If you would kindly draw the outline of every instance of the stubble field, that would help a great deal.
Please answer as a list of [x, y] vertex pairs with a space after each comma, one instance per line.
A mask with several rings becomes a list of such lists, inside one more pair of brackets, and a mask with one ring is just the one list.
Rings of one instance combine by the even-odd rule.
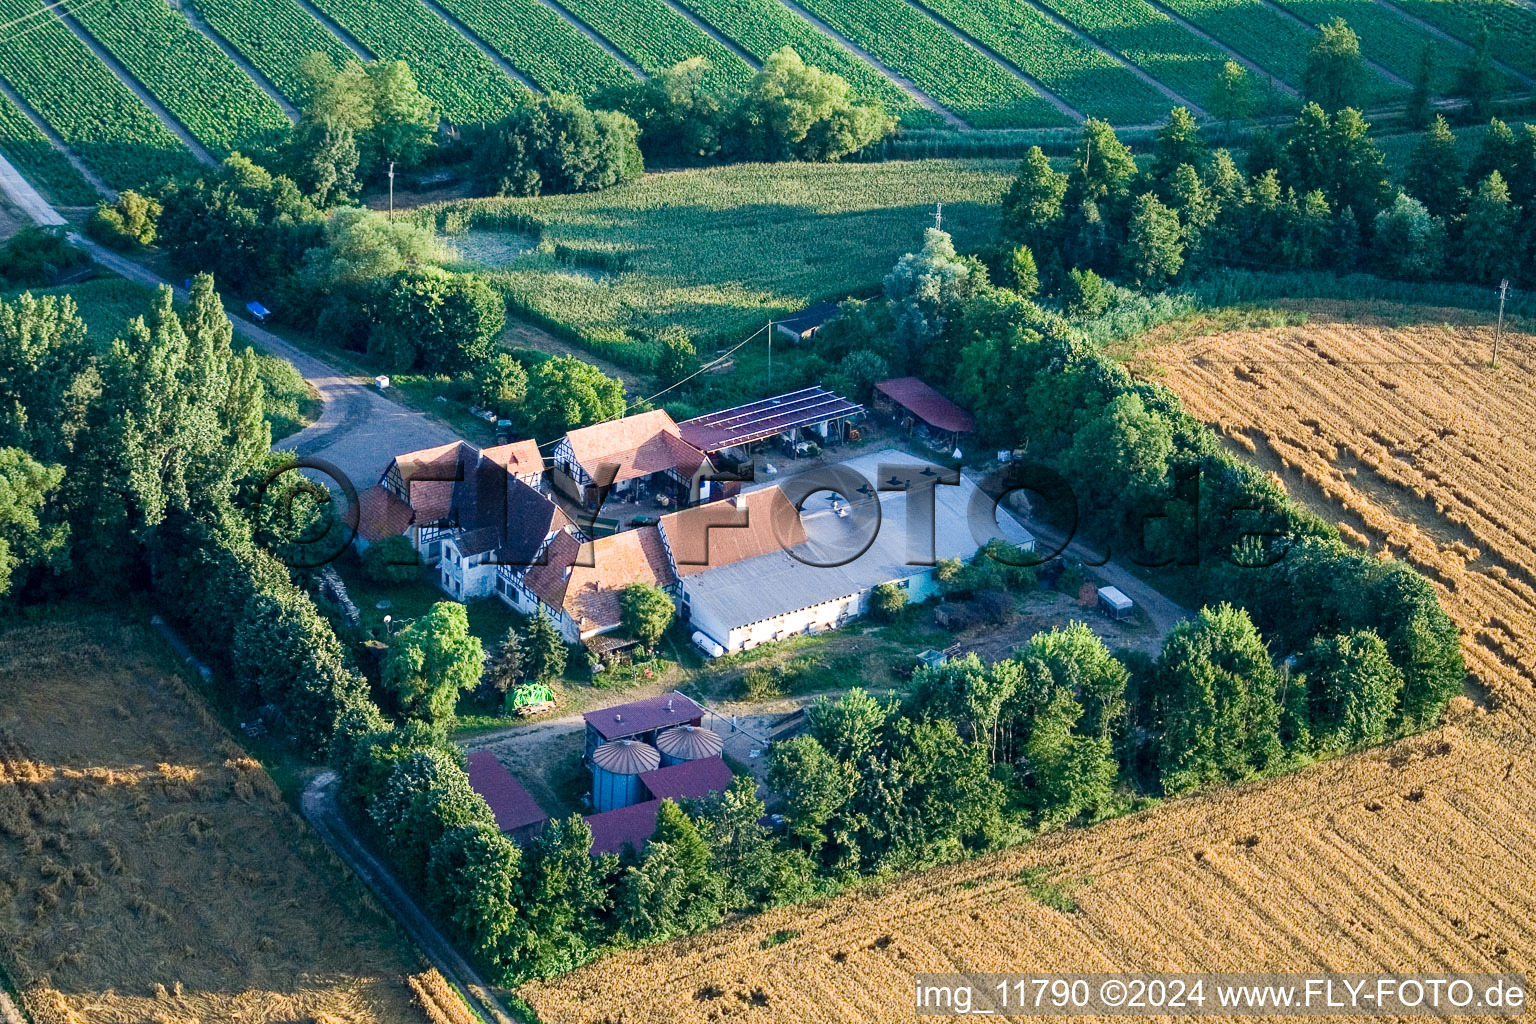
[[320, 1024], [426, 1021], [462, 1024], [468, 1011], [282, 799], [273, 782], [156, 656], [152, 634], [107, 616], [13, 625], [0, 632], [0, 961], [36, 1024], [66, 1024], [305, 1021]]
[[[1358, 542], [1412, 561], [1433, 578], [1463, 632], [1477, 700], [1457, 699], [1448, 724], [1428, 734], [1278, 779], [1168, 805], [981, 860], [901, 879], [809, 908], [786, 908], [663, 947], [634, 951], [523, 991], [544, 1019], [583, 1024], [637, 1022], [914, 1020], [911, 974], [924, 971], [1273, 970], [1533, 972], [1536, 965], [1536, 743], [1533, 738], [1536, 619], [1536, 472], [1529, 420], [1536, 407], [1531, 336], [1507, 336], [1500, 369], [1487, 370], [1492, 328], [1447, 313], [1312, 305], [1309, 325], [1178, 340], [1145, 351], [1143, 370], [1166, 380], [1187, 404]], [[1041, 877], [1069, 900], [1072, 910], [1052, 909], [1039, 899]]]

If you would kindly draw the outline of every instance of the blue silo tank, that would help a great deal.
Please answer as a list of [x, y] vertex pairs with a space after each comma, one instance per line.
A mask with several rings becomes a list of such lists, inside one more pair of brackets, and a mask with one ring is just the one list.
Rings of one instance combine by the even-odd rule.
[[660, 766], [661, 756], [656, 748], [643, 742], [627, 738], [609, 742], [598, 747], [592, 754], [593, 801], [596, 812], [603, 812], [629, 806], [639, 801], [643, 795], [643, 786], [639, 776]]

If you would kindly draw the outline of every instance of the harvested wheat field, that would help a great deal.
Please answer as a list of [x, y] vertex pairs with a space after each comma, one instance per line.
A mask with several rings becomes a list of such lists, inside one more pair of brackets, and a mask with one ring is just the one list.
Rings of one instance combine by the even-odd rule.
[[435, 972], [424, 972], [419, 956], [288, 806], [270, 779], [158, 657], [155, 639], [147, 630], [104, 617], [16, 625], [0, 632], [0, 958], [36, 1023], [271, 1021], [356, 1022], [462, 1020], [463, 1007]]
[[1494, 327], [1453, 310], [1335, 304], [1309, 304], [1307, 325], [1233, 332], [1148, 349], [1145, 355], [1191, 413], [1213, 425], [1246, 456], [1276, 474], [1292, 495], [1338, 525], [1347, 540], [1412, 563], [1437, 584], [1443, 604], [1461, 628], [1468, 667], [1488, 692], [1488, 702], [1536, 732], [1536, 358], [1536, 337], [1506, 330], [1498, 368], [1489, 367]]
[[[523, 992], [545, 1020], [573, 1024], [914, 1020], [911, 974], [923, 971], [1165, 970], [1536, 971], [1536, 649], [1536, 447], [1530, 424], [1536, 413], [1536, 338], [1507, 335], [1500, 370], [1487, 369], [1492, 330], [1439, 310], [1417, 315], [1434, 326], [1393, 328], [1355, 308], [1313, 306], [1309, 326], [1240, 332], [1171, 344], [1143, 353], [1188, 405], [1359, 543], [1414, 561], [1434, 580], [1465, 635], [1469, 663], [1491, 712], [1459, 697], [1447, 726], [1385, 748], [1309, 768], [1293, 776], [1175, 803], [974, 862], [920, 874], [810, 908], [785, 908], [670, 945], [627, 953]], [[1021, 878], [1044, 869], [1077, 906], [1066, 913], [1044, 906]], [[796, 936], [764, 950], [765, 939], [787, 929]]]

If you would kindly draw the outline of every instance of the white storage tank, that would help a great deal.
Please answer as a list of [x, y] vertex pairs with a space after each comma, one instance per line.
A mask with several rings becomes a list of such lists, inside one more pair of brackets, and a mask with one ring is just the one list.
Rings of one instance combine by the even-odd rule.
[[592, 754], [593, 801], [596, 812], [604, 812], [629, 806], [640, 801], [645, 792], [639, 775], [658, 768], [661, 762], [661, 755], [655, 747], [640, 741], [626, 738], [612, 741], [597, 747]]
[[723, 739], [719, 734], [702, 727], [684, 724], [661, 731], [656, 737], [656, 745], [660, 753], [662, 766], [668, 766], [720, 755], [723, 749]]
[[695, 631], [692, 635], [691, 641], [710, 657], [721, 657], [726, 653], [725, 648], [701, 631]]

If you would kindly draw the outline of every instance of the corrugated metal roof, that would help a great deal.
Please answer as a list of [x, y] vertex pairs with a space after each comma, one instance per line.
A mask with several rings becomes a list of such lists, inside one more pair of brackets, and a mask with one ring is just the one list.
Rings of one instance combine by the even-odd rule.
[[501, 763], [491, 751], [477, 751], [468, 755], [468, 775], [470, 786], [486, 800], [502, 832], [509, 832], [546, 820], [547, 816], [532, 797]]
[[728, 789], [734, 778], [733, 773], [720, 756], [712, 756], [664, 767], [642, 774], [641, 781], [655, 799], [695, 799]]
[[631, 703], [590, 712], [583, 715], [586, 723], [591, 726], [606, 740], [630, 736], [692, 721], [703, 717], [703, 708], [682, 693], [673, 692]]
[[599, 746], [593, 751], [592, 762], [599, 768], [617, 775], [637, 775], [656, 769], [660, 764], [660, 753], [656, 748], [644, 742], [628, 739], [619, 739]]
[[876, 383], [876, 389], [929, 425], [943, 431], [967, 433], [975, 430], [974, 417], [919, 378], [913, 377], [904, 377]]
[[690, 725], [680, 725], [661, 731], [656, 738], [656, 746], [663, 754], [680, 759], [691, 760], [719, 755], [723, 748], [723, 738], [711, 730]]

